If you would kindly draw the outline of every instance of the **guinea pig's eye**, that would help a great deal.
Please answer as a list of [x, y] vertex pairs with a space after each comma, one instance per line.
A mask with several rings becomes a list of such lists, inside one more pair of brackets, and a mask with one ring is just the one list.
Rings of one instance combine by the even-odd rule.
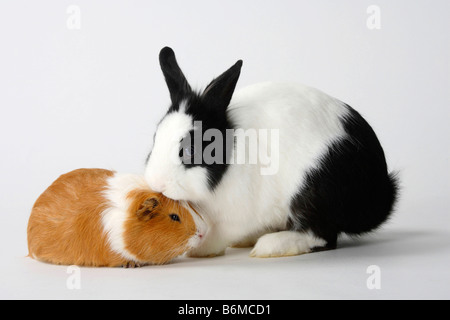
[[176, 214], [170, 214], [169, 217], [174, 221], [180, 222], [180, 217]]

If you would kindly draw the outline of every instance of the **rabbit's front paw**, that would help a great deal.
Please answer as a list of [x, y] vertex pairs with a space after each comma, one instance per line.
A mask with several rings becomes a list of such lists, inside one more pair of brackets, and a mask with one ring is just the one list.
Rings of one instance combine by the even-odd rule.
[[303, 233], [292, 231], [283, 231], [281, 232], [267, 234], [258, 239], [256, 244], [250, 254], [251, 257], [267, 258], [274, 257], [293, 256], [311, 252], [312, 249], [318, 247], [322, 247], [326, 245], [326, 241], [316, 237], [310, 233]]

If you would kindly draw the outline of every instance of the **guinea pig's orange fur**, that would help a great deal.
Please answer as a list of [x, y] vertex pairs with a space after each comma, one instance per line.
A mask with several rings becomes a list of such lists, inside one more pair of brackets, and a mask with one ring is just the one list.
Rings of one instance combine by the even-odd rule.
[[[128, 191], [126, 195], [129, 205], [124, 217], [122, 236], [127, 255], [112, 249], [102, 221], [102, 216], [108, 213], [112, 204], [103, 195], [108, 188], [108, 179], [116, 175], [112, 171], [100, 169], [78, 169], [59, 177], [38, 199], [33, 207], [28, 225], [28, 240], [29, 256], [42, 261], [56, 264], [88, 266], [124, 266], [138, 264], [164, 264], [189, 249], [188, 243], [190, 238], [196, 234], [197, 230], [194, 220], [189, 211], [177, 202], [169, 199], [162, 195], [141, 187]], [[174, 213], [179, 216], [181, 222], [175, 221], [169, 217]], [[130, 262], [130, 254], [137, 258]]]
[[[186, 251], [188, 236], [194, 235], [197, 230], [196, 226], [189, 212], [177, 202], [167, 198], [161, 194], [157, 194], [144, 190], [134, 190], [128, 193], [127, 197], [133, 200], [129, 209], [129, 213], [139, 218], [132, 217], [125, 222], [125, 226], [124, 238], [126, 245], [126, 249], [142, 261], [152, 261], [153, 264], [162, 264]], [[173, 213], [178, 213], [183, 224], [173, 221], [169, 216]], [[158, 203], [154, 209], [153, 207], [154, 203]]]

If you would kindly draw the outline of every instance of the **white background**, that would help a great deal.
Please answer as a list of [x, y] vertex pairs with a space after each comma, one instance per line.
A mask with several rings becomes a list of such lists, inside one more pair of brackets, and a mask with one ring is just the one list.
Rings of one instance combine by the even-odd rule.
[[[239, 299], [292, 299], [307, 298], [346, 299], [449, 298], [450, 228], [449, 208], [450, 4], [449, 0], [367, 1], [358, 0], [280, 1], [245, 0], [241, 1], [124, 1], [0, 0], [0, 140], [1, 144], [0, 215], [0, 244], [2, 261], [0, 269], [0, 298], [46, 298]], [[181, 67], [193, 86], [200, 88], [240, 59], [245, 61], [238, 87], [269, 80], [296, 81], [316, 87], [352, 105], [371, 123], [383, 144], [390, 168], [399, 171], [402, 183], [401, 199], [392, 220], [377, 233], [358, 239], [343, 239], [338, 250], [281, 259], [253, 259], [248, 257], [249, 249], [230, 249], [225, 256], [212, 259], [181, 258], [169, 265], [130, 270], [81, 268], [81, 290], [68, 290], [66, 267], [43, 264], [27, 258], [26, 227], [32, 204], [50, 183], [61, 174], [80, 167], [100, 167], [125, 172], [142, 173], [156, 125], [169, 103], [169, 96], [158, 63], [158, 50], [167, 45], [175, 49]], [[366, 8], [374, 4], [381, 8], [381, 30], [368, 30]], [[369, 290], [366, 284], [369, 265], [378, 265], [381, 271], [381, 290]], [[69, 4], [81, 9], [81, 30], [70, 30], [67, 26]]]

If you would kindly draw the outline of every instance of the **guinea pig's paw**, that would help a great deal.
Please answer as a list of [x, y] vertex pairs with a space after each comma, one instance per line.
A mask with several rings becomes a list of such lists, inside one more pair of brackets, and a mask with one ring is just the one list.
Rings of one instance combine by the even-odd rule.
[[145, 265], [146, 264], [142, 264], [134, 261], [129, 261], [125, 263], [121, 266], [124, 268], [139, 268]]
[[325, 240], [320, 239], [315, 237], [309, 233], [303, 233], [292, 231], [284, 231], [280, 232], [267, 234], [258, 239], [256, 244], [250, 254], [251, 257], [265, 258], [274, 257], [293, 256], [311, 252], [311, 249], [315, 247], [322, 247], [326, 244]]

